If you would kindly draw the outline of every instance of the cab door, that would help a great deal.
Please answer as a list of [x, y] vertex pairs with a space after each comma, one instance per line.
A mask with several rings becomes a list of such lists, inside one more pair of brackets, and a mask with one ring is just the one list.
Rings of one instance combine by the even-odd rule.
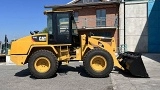
[[67, 12], [58, 12], [60, 13], [56, 13], [56, 32], [55, 30], [56, 37], [55, 37], [57, 45], [58, 44], [71, 44], [71, 21], [70, 17], [71, 13]]

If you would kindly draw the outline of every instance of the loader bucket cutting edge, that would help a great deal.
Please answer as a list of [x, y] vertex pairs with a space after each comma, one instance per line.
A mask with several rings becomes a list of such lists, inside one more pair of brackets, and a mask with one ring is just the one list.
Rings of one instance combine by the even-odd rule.
[[119, 61], [119, 62], [123, 68], [127, 71], [128, 71], [134, 76], [148, 78], [149, 76], [147, 72], [141, 57], [141, 54], [140, 53], [130, 52], [126, 52], [121, 54], [120, 54], [118, 58], [116, 59], [122, 59], [122, 61]]

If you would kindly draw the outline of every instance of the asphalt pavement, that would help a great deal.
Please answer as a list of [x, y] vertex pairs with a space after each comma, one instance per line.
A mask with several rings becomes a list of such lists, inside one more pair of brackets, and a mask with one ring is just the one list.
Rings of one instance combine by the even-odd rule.
[[133, 77], [133, 76], [120, 71], [112, 71], [111, 76], [113, 88], [115, 90], [159, 90], [160, 88], [160, 54], [143, 54], [142, 57], [143, 62], [145, 66], [150, 78], [143, 78]]
[[49, 79], [36, 79], [30, 75], [30, 73], [28, 69], [27, 70], [27, 65], [23, 66], [18, 66], [11, 64], [0, 63], [0, 90], [159, 90], [160, 86], [160, 54], [142, 54], [142, 59], [150, 78], [143, 78], [133, 77], [132, 75], [128, 74], [125, 73], [120, 70], [121, 71], [112, 71], [109, 77], [105, 78], [90, 78], [86, 73], [82, 65], [82, 62], [71, 62], [68, 66], [64, 65], [59, 68], [57, 74], [53, 77]]
[[10, 65], [6, 65], [3, 63], [1, 63], [0, 68], [0, 90], [113, 90], [113, 88], [110, 76], [106, 78], [91, 78], [84, 72], [84, 68], [82, 66], [82, 62], [71, 62], [68, 67], [65, 65], [60, 67], [58, 70], [57, 75], [49, 79], [36, 79], [30, 75], [30, 73], [27, 67], [27, 65], [23, 66]]

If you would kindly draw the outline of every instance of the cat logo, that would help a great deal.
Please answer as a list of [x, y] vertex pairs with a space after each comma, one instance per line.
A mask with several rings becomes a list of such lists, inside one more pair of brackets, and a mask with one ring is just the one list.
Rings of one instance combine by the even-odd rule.
[[46, 36], [39, 36], [39, 41], [46, 41]]
[[46, 38], [47, 40], [46, 35], [35, 35], [37, 36], [32, 36], [32, 40], [35, 42], [46, 42]]

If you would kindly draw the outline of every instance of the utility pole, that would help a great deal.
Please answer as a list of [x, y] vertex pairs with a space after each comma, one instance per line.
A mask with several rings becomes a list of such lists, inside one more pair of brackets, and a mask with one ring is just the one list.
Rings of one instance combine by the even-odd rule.
[[6, 34], [5, 37], [5, 41], [4, 39], [5, 43], [5, 53], [7, 56], [8, 52], [8, 39]]
[[2, 52], [2, 42], [0, 40], [0, 55]]

